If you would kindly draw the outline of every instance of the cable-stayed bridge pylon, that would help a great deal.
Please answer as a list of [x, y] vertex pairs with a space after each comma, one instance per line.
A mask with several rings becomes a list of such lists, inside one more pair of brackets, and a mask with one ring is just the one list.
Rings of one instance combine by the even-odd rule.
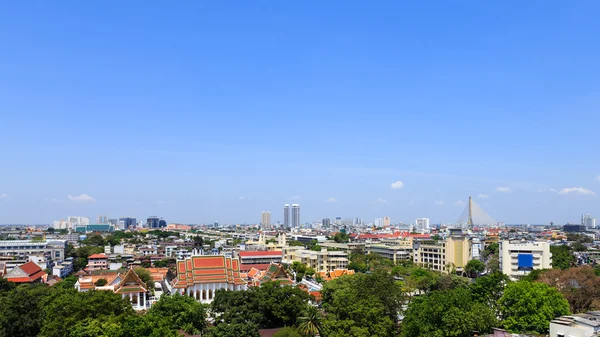
[[476, 203], [469, 196], [469, 201], [462, 213], [458, 221], [458, 223], [461, 227], [465, 227], [471, 229], [475, 226], [495, 225], [498, 222], [488, 214]]

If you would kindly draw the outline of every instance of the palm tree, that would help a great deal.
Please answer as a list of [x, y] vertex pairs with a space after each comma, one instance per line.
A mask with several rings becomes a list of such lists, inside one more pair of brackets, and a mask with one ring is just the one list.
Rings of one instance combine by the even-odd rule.
[[321, 328], [321, 323], [322, 313], [318, 308], [311, 305], [304, 311], [304, 316], [297, 318], [300, 322], [298, 327], [298, 331], [304, 335], [312, 337], [322, 335]]

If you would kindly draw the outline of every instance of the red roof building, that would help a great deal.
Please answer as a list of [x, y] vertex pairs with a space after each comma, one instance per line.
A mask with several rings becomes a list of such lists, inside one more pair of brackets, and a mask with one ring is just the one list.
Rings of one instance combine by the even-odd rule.
[[88, 260], [87, 269], [90, 271], [108, 269], [108, 256], [105, 254], [94, 254], [90, 256], [89, 255]]
[[247, 282], [241, 277], [240, 268], [240, 263], [238, 259], [226, 257], [222, 255], [205, 255], [203, 256], [194, 256], [188, 259], [181, 261], [177, 261], [177, 276], [172, 283], [175, 292], [188, 295], [203, 303], [210, 303], [214, 299], [215, 291], [220, 289], [233, 290], [247, 290]]
[[47, 275], [36, 263], [32, 262], [28, 262], [22, 265], [15, 267], [3, 277], [9, 281], [17, 283], [38, 283], [43, 282], [43, 276]]

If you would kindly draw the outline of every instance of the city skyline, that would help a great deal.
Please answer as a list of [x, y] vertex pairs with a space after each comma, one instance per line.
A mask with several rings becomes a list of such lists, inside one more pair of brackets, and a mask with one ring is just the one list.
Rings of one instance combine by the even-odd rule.
[[596, 43], [600, 22], [595, 16], [600, 3], [526, 3], [516, 8], [512, 3], [428, 4], [390, 2], [355, 4], [318, 3], [318, 12], [306, 3], [224, 4], [189, 3], [169, 8], [156, 5], [121, 4], [116, 12], [111, 5], [12, 2], [0, 14], [0, 38], [4, 52], [0, 54], [0, 109], [3, 113], [0, 128], [0, 223], [48, 223], [75, 213], [89, 216], [131, 214], [140, 219], [156, 214], [178, 223], [252, 223], [263, 209], [272, 210], [272, 222], [282, 221], [281, 204], [302, 204], [302, 222], [339, 216], [372, 219], [388, 215], [396, 223], [427, 217], [432, 223], [455, 222], [470, 195], [495, 219], [506, 223], [579, 223], [581, 214], [600, 214], [600, 158], [594, 155], [600, 147], [598, 107], [600, 44]]

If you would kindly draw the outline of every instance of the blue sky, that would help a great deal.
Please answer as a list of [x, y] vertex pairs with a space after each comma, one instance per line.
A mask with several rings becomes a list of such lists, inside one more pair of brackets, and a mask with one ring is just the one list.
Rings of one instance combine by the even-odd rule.
[[[282, 204], [301, 203], [303, 222], [338, 216], [371, 219], [388, 215], [395, 222], [411, 222], [418, 217], [430, 217], [434, 223], [457, 221], [469, 194], [495, 219], [509, 223], [577, 222], [583, 212], [600, 216], [599, 110], [600, 106], [600, 4], [594, 1], [561, 2], [557, 1], [445, 1], [407, 4], [400, 2], [217, 2], [70, 2], [5, 2], [0, 7], [0, 223], [46, 223], [72, 215], [144, 216], [159, 215], [172, 222], [258, 222], [262, 210], [271, 210], [273, 221], [282, 220]], [[403, 188], [390, 188], [399, 180]]]

